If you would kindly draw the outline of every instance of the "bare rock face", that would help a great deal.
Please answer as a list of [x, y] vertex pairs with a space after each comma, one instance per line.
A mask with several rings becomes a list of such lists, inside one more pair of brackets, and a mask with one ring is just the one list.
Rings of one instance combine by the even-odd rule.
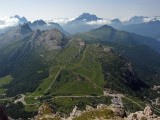
[[124, 117], [126, 116], [126, 113], [124, 108], [116, 108], [112, 109], [115, 115], [123, 118]]
[[46, 103], [45, 103], [39, 107], [38, 112], [39, 115], [48, 114], [52, 114], [53, 112], [53, 111], [50, 106]]
[[133, 113], [132, 113], [126, 118], [124, 119], [127, 120], [160, 120], [160, 117], [159, 117], [154, 114], [153, 113], [152, 109], [148, 106], [146, 107], [145, 107], [144, 111], [140, 111]]
[[97, 104], [97, 109], [99, 109], [99, 110], [107, 107], [107, 105], [103, 104], [99, 104], [98, 106]]
[[72, 118], [80, 116], [82, 113], [80, 110], [77, 110], [77, 106], [75, 106], [70, 114], [70, 118]]
[[145, 107], [144, 111], [144, 115], [148, 116], [153, 115], [153, 112], [149, 106]]
[[[140, 118], [145, 118], [143, 112], [144, 111], [140, 111], [138, 112], [132, 113], [124, 120], [140, 120], [142, 119]], [[144, 119], [144, 120], [145, 120], [146, 119]]]
[[156, 99], [156, 105], [160, 105], [160, 97]]

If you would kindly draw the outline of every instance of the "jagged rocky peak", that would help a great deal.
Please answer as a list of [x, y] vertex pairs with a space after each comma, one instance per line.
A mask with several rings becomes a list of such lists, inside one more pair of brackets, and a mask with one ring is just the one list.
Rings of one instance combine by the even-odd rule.
[[25, 17], [21, 17], [18, 15], [16, 15], [12, 17], [19, 19], [19, 21], [21, 24], [28, 23], [28, 21]]
[[102, 18], [98, 18], [96, 15], [88, 13], [85, 13], [81, 14], [77, 19], [76, 17], [75, 21], [84, 21], [82, 20], [89, 21], [96, 21], [101, 19]]
[[41, 20], [37, 20], [32, 23], [32, 26], [41, 26], [46, 25], [46, 22], [44, 20], [40, 19]]

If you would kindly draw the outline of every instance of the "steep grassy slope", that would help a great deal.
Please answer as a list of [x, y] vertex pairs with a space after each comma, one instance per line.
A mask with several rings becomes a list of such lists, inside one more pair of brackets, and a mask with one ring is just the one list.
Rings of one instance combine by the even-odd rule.
[[4, 86], [10, 83], [12, 80], [13, 79], [12, 76], [9, 75], [1, 78], [0, 79], [0, 94], [5, 94], [6, 90], [5, 88], [4, 90]]
[[[74, 41], [78, 40], [76, 38], [72, 43], [58, 54], [58, 61], [63, 67], [57, 78], [53, 84], [51, 89], [49, 93], [61, 95], [102, 95], [104, 87], [105, 88], [110, 88], [117, 91], [125, 93], [134, 93], [134, 91], [138, 91], [142, 88], [147, 88], [147, 85], [137, 78], [134, 74], [132, 70], [132, 66], [122, 57], [118, 54], [112, 51], [113, 50], [109, 47], [103, 48], [102, 46], [96, 45], [88, 45], [84, 44], [83, 49], [81, 48], [83, 47], [77, 44], [83, 42], [81, 41], [77, 41], [77, 43]], [[69, 51], [72, 50], [71, 52]]]
[[159, 84], [160, 80], [160, 54], [156, 52], [152, 49], [147, 46], [141, 45], [137, 46], [115, 46], [117, 47], [116, 50], [123, 56], [131, 62], [134, 67], [134, 70], [135, 72], [139, 77], [140, 78], [146, 82], [151, 86], [153, 86]]
[[106, 82], [105, 87], [110, 88], [117, 91], [121, 91], [123, 93], [130, 93], [130, 94], [134, 91], [138, 91], [142, 88], [147, 88], [147, 85], [145, 84], [139, 79], [134, 74], [133, 69], [131, 64], [129, 63], [122, 57], [118, 54], [114, 52], [112, 50], [108, 52], [103, 51], [100, 53], [99, 54], [99, 59], [101, 63], [104, 75]]
[[98, 95], [102, 95], [103, 91], [104, 82], [103, 75], [101, 68], [101, 67], [98, 62], [94, 59], [95, 55], [91, 54], [91, 51], [92, 47], [90, 46], [85, 46], [85, 42], [82, 46], [81, 43], [83, 42], [82, 40], [78, 40], [78, 41], [75, 40], [68, 44], [70, 45], [60, 52], [57, 58], [58, 58], [58, 63], [62, 65], [63, 65], [63, 69], [61, 71], [59, 75], [54, 83], [50, 92], [52, 93], [61, 94], [83, 95], [89, 95], [93, 94]]
[[89, 80], [84, 77], [81, 76], [77, 74], [70, 71], [64, 70], [62, 70], [59, 76], [56, 80], [52, 87], [51, 92], [52, 93], [54, 94], [55, 93], [59, 95], [91, 95], [95, 94], [96, 95], [100, 95], [98, 94], [102, 95], [102, 93], [103, 93], [101, 89], [100, 89]]

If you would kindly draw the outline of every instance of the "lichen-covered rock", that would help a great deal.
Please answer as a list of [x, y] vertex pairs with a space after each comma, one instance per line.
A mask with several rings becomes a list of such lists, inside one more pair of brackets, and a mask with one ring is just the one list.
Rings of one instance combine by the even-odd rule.
[[60, 116], [54, 112], [50, 105], [46, 103], [44, 103], [39, 107], [38, 111], [38, 115], [36, 116], [35, 116], [34, 120], [60, 120]]

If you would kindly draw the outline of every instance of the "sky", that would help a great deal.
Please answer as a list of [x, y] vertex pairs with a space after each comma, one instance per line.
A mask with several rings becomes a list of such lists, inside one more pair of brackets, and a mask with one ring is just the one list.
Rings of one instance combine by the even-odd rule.
[[43, 19], [45, 20], [55, 18], [74, 18], [78, 16], [84, 12], [95, 14], [99, 17], [104, 18], [128, 18], [135, 15], [140, 16], [160, 16], [160, 9], [159, 4], [160, 6], [160, 0], [0, 0], [0, 17], [17, 15], [24, 16], [28, 19], [32, 21], [38, 19]]

